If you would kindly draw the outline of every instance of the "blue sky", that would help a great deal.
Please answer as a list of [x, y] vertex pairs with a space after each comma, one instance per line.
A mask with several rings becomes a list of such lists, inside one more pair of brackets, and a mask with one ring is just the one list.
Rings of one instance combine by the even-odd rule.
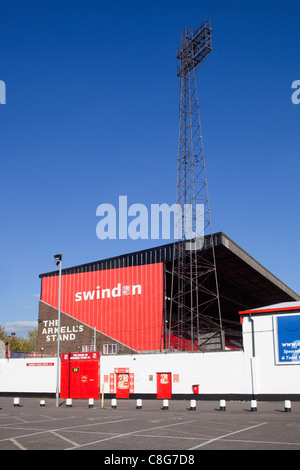
[[223, 231], [256, 259], [295, 291], [300, 293], [299, 202], [300, 106], [292, 103], [292, 82], [300, 79], [300, 1], [280, 1], [124, 0], [0, 0], [0, 79], [6, 83], [6, 105], [0, 105], [1, 207], [1, 259], [0, 324], [37, 321], [40, 286], [39, 274], [54, 270], [53, 253], [63, 252], [63, 268], [145, 248], [159, 244], [158, 240], [99, 240], [96, 235], [96, 207], [103, 203], [117, 204], [119, 195], [127, 195], [129, 204], [175, 203], [176, 187], [179, 105], [179, 80], [176, 75], [176, 52], [183, 27], [195, 28], [205, 19], [211, 17], [213, 32], [213, 51], [198, 74], [198, 91], [211, 206], [213, 231]]

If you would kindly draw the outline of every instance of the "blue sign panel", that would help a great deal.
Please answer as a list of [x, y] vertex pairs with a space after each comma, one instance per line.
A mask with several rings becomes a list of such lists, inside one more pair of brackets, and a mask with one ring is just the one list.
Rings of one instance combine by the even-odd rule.
[[300, 363], [300, 315], [286, 315], [282, 316], [277, 316], [277, 330], [278, 352], [278, 362], [291, 364], [292, 363]]

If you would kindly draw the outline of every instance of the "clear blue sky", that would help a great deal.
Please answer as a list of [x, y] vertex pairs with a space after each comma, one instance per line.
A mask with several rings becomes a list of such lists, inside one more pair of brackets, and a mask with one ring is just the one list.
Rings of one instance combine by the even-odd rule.
[[102, 203], [117, 203], [119, 195], [127, 195], [129, 204], [174, 203], [176, 195], [179, 83], [176, 73], [176, 50], [184, 26], [195, 28], [206, 18], [211, 17], [213, 32], [213, 50], [198, 75], [198, 90], [214, 232], [223, 231], [274, 274], [300, 294], [299, 202], [300, 106], [291, 103], [292, 82], [300, 79], [300, 5], [298, 0], [275, 1], [128, 0], [0, 0], [0, 79], [6, 83], [6, 105], [0, 105], [1, 205], [1, 260], [0, 325], [8, 322], [37, 321], [40, 286], [39, 274], [54, 270], [53, 254], [63, 251], [63, 268], [157, 245], [161, 241], [145, 240], [116, 240], [100, 241], [96, 236], [96, 207]]

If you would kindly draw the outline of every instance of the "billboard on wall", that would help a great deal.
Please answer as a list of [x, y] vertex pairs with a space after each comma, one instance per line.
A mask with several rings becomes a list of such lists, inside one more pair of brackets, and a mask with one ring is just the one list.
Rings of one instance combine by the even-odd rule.
[[275, 317], [275, 337], [277, 345], [277, 364], [300, 364], [300, 315], [283, 315]]
[[[163, 263], [154, 264], [98, 271], [62, 275], [61, 296], [61, 311], [97, 330], [130, 347], [137, 350], [160, 350], [163, 346]], [[42, 278], [42, 289], [41, 300], [58, 309], [58, 276], [47, 276]]]

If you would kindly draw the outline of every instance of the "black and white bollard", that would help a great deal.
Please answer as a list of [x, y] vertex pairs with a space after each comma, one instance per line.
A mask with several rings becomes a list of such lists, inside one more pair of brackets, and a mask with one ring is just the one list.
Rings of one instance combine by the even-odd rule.
[[17, 407], [21, 406], [20, 405], [20, 399], [18, 398], [14, 398], [14, 405], [12, 406]]
[[169, 408], [169, 403], [167, 399], [166, 399], [164, 400], [163, 401], [163, 410], [168, 410]]
[[220, 411], [226, 411], [226, 401], [224, 400], [220, 400]]
[[94, 399], [92, 398], [91, 397], [88, 401], [88, 408], [93, 408], [94, 406]]
[[66, 401], [66, 407], [70, 408], [71, 406], [72, 408], [72, 399], [71, 398], [67, 398]]
[[284, 402], [285, 412], [291, 412], [291, 401], [289, 400], [285, 400]]
[[194, 399], [190, 401], [190, 410], [192, 411], [196, 411], [196, 399], [195, 401]]
[[136, 404], [136, 409], [142, 409], [142, 399], [137, 399]]
[[45, 407], [46, 406], [45, 401], [46, 400], [40, 400], [40, 407]]
[[257, 412], [257, 401], [255, 400], [251, 400], [251, 412]]
[[117, 409], [117, 401], [114, 397], [111, 401], [111, 408], [113, 409]]

